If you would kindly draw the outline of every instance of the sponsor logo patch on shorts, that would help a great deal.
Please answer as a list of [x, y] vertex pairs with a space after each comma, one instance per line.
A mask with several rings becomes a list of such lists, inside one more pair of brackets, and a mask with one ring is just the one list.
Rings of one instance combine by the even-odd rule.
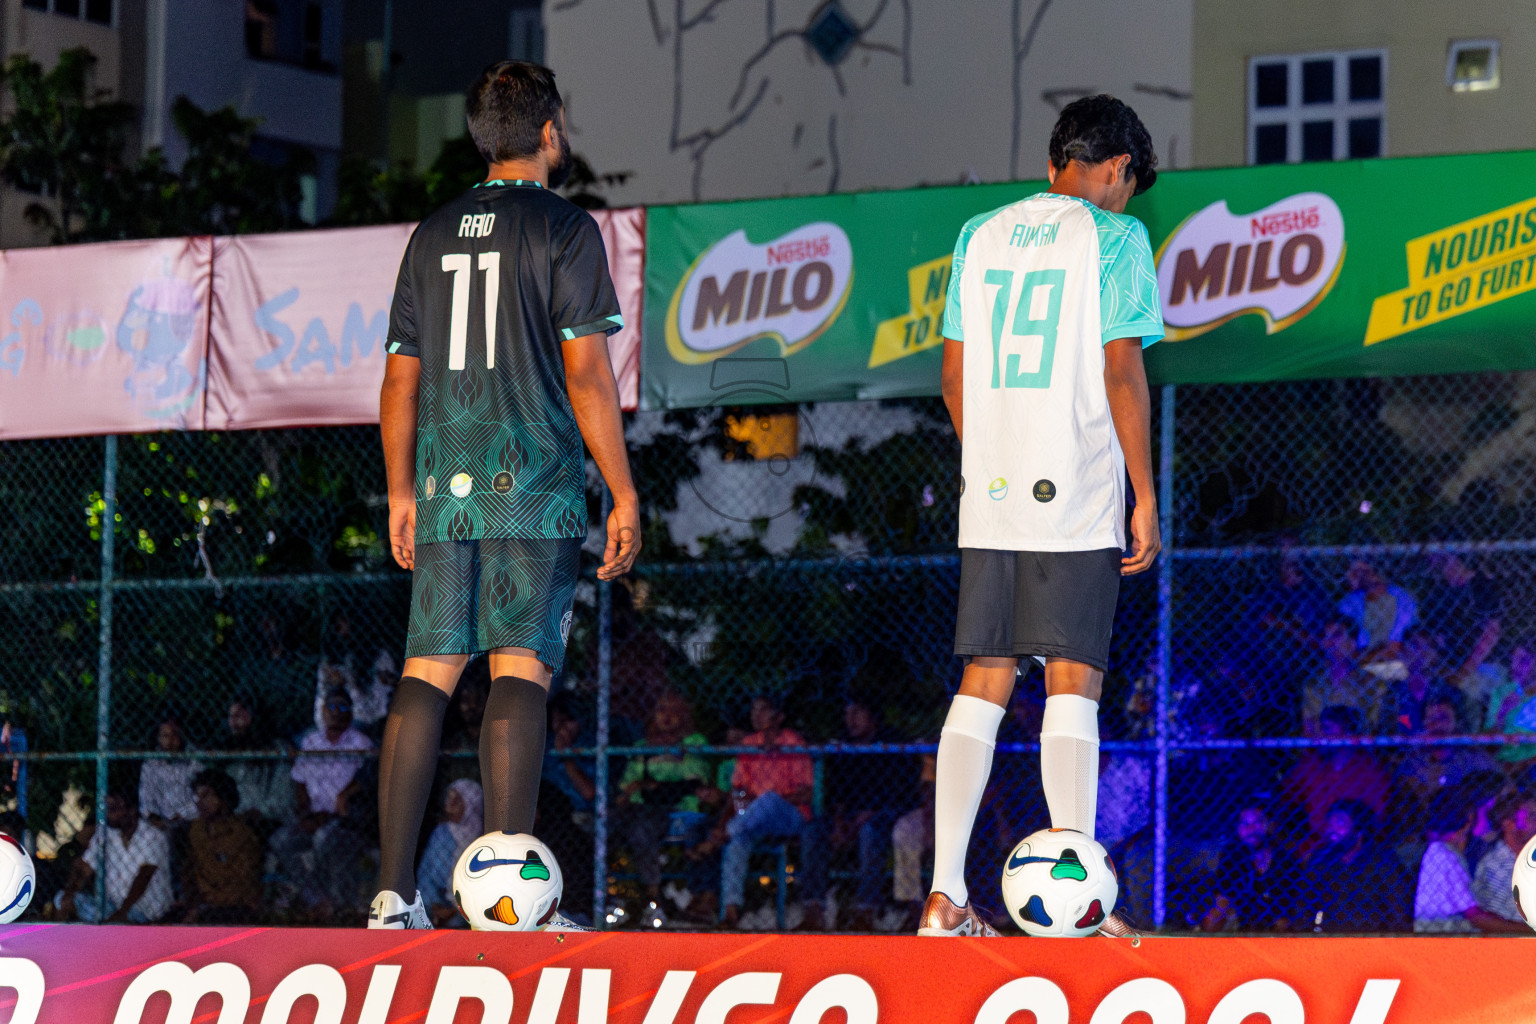
[[573, 619], [573, 612], [568, 610], [562, 618], [560, 626], [561, 639], [563, 647], [567, 644], [569, 634]]

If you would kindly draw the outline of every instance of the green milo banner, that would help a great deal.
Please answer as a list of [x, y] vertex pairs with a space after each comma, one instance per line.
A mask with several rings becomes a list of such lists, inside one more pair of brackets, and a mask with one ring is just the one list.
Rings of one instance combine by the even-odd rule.
[[[1167, 173], [1127, 210], [1147, 224], [1156, 255], [1167, 340], [1147, 352], [1153, 383], [1253, 382], [1324, 377], [1443, 373], [1536, 368], [1536, 151]], [[642, 385], [645, 408], [937, 395], [939, 387], [942, 318], [953, 244], [967, 218], [1046, 189], [1038, 182], [652, 208], [648, 211]]]

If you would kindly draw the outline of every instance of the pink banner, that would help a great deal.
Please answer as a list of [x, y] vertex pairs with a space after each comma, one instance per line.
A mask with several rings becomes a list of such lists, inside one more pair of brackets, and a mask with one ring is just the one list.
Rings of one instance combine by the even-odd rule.
[[[376, 423], [389, 309], [401, 257], [414, 225], [391, 226], [215, 239], [213, 266], [214, 311], [211, 326], [207, 429], [246, 429]], [[627, 326], [609, 341], [623, 409], [635, 409], [638, 401], [640, 300], [643, 290], [643, 210], [596, 211]]]
[[29, 438], [203, 428], [212, 238], [196, 237], [0, 252], [0, 368], [0, 438]]
[[626, 326], [609, 338], [610, 357], [617, 380], [621, 408], [629, 412], [638, 409], [640, 361], [640, 338], [644, 287], [645, 213], [643, 207], [617, 210], [595, 211], [593, 215], [599, 224], [606, 248], [610, 270]]
[[[0, 350], [0, 440], [163, 430], [244, 429], [376, 423], [390, 303], [401, 256], [413, 225], [390, 226], [220, 238], [200, 237], [0, 252]], [[595, 211], [627, 326], [608, 340], [623, 409], [637, 408], [644, 243], [644, 210]]]
[[334, 230], [215, 238], [213, 272], [214, 312], [211, 324], [207, 429], [245, 429], [376, 423], [390, 305], [401, 258], [413, 224]]
[[1536, 1018], [1536, 991], [1528, 971], [1536, 938], [1147, 938], [1135, 947], [1128, 940], [1004, 938], [1000, 939], [606, 932], [574, 935], [237, 928], [19, 925], [0, 930], [0, 1016], [15, 1024], [309, 1024], [453, 1024], [590, 1024], [1025, 1024], [1152, 1022], [1158, 1024], [1527, 1024]]

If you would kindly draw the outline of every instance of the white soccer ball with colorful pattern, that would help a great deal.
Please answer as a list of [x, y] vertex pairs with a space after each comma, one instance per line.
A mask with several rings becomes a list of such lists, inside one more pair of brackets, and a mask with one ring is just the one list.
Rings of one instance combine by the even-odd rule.
[[1027, 935], [1043, 937], [1079, 937], [1094, 934], [1114, 907], [1118, 896], [1118, 876], [1105, 848], [1079, 831], [1064, 829], [1048, 829], [1034, 833], [1018, 843], [1006, 860], [1000, 886], [1009, 915]]
[[1513, 870], [1511, 884], [1515, 901], [1526, 923], [1536, 930], [1536, 837], [1533, 837], [1518, 854]]
[[534, 836], [522, 833], [493, 832], [485, 835], [468, 845], [456, 864], [453, 875], [453, 891], [458, 908], [472, 929], [498, 931], [538, 931], [552, 921], [557, 913], [563, 889], [563, 880], [556, 858], [550, 849]]
[[10, 923], [20, 917], [30, 904], [36, 886], [35, 869], [31, 859], [19, 842], [8, 834], [0, 833], [0, 924]]

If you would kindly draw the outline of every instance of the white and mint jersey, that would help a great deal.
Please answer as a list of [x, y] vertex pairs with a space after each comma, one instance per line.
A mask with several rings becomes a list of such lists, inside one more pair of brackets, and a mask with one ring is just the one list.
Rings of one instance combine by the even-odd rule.
[[1125, 547], [1124, 509], [1125, 461], [1111, 417], [1104, 381], [1104, 344], [1119, 338], [1140, 337], [1144, 347], [1164, 337], [1154, 261], [1145, 227], [1133, 217], [1107, 212], [1081, 199], [1042, 193], [972, 219], [963, 229], [956, 245], [944, 319], [944, 336], [963, 343], [963, 437], [959, 538], [960, 547], [1039, 551], [1075, 551]]

